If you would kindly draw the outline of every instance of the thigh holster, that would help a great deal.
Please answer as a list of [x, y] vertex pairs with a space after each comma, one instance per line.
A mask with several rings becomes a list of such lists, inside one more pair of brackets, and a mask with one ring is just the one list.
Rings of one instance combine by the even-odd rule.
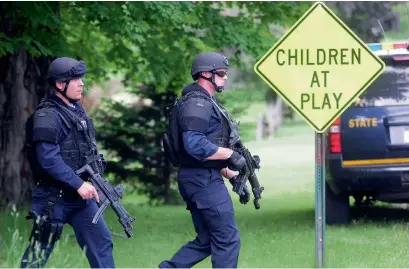
[[63, 223], [59, 222], [51, 222], [51, 219], [45, 216], [41, 216], [34, 211], [30, 211], [27, 219], [34, 219], [34, 223], [32, 232], [30, 237], [30, 241], [37, 241], [43, 243], [49, 244], [54, 243], [61, 238], [62, 233], [63, 229]]
[[58, 197], [62, 197], [62, 192], [59, 190], [50, 187], [50, 195], [48, 199], [47, 204], [45, 207], [44, 214], [41, 215], [34, 211], [29, 211], [29, 215], [25, 219], [33, 219], [34, 221], [33, 229], [30, 237], [30, 241], [34, 240], [39, 242], [48, 244], [53, 243], [60, 239], [62, 234], [63, 228], [63, 222], [54, 222], [52, 221], [54, 206], [58, 198]]

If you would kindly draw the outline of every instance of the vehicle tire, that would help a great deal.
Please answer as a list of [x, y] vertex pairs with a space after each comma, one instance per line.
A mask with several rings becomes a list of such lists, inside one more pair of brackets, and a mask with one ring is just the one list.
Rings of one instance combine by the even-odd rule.
[[338, 195], [334, 194], [326, 183], [325, 196], [326, 224], [330, 225], [339, 224], [348, 224], [351, 219], [349, 199], [349, 195], [343, 194]]

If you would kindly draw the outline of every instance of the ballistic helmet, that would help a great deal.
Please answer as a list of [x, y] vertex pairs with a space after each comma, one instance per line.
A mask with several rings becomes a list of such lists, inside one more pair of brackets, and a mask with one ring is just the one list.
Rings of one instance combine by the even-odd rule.
[[72, 79], [80, 78], [84, 76], [87, 71], [87, 69], [84, 61], [78, 61], [74, 59], [66, 57], [61, 57], [63, 58], [58, 58], [53, 61], [50, 65], [48, 71], [47, 77], [47, 81], [51, 84], [56, 83], [54, 82], [68, 81]]
[[200, 72], [211, 72], [217, 69], [227, 69], [229, 65], [227, 58], [223, 55], [219, 53], [215, 52], [204, 52], [196, 56], [192, 64], [191, 71], [191, 75], [194, 80], [197, 80], [198, 77]]

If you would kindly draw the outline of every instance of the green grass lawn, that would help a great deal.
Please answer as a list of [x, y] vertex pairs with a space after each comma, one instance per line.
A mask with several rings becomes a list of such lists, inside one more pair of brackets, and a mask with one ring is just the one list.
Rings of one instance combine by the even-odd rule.
[[[241, 235], [242, 245], [239, 260], [239, 267], [314, 267], [315, 261], [314, 190], [314, 135], [310, 127], [303, 125], [293, 125], [280, 130], [282, 135], [268, 141], [247, 143], [248, 148], [254, 153], [260, 155], [262, 167], [258, 173], [259, 180], [265, 188], [260, 210], [255, 210], [252, 204], [242, 205], [237, 202], [237, 196], [233, 195], [235, 203], [236, 215]], [[409, 233], [407, 223], [402, 219], [408, 212], [403, 209], [374, 209], [369, 212], [367, 217], [355, 218], [351, 225], [343, 227], [326, 227], [326, 267], [407, 267], [409, 263], [407, 257], [409, 253]], [[117, 267], [155, 267], [163, 260], [171, 257], [180, 246], [195, 236], [190, 217], [184, 206], [160, 207], [153, 208], [129, 202], [136, 200], [130, 197], [124, 200], [127, 208], [136, 218], [133, 237], [129, 239], [114, 236], [114, 253]], [[25, 212], [8, 212], [1, 215], [0, 267], [17, 267], [27, 242], [28, 234], [31, 224], [23, 219]], [[49, 260], [48, 267], [88, 267], [88, 262], [77, 245], [72, 229], [66, 225], [62, 239]], [[123, 232], [113, 213], [110, 209], [106, 215], [109, 226], [116, 233]], [[206, 259], [196, 267], [211, 267], [210, 259]]]

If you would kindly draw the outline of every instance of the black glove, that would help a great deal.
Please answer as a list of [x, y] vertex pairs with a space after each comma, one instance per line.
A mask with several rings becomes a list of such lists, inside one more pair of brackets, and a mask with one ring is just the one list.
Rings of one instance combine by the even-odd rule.
[[[244, 185], [242, 192], [239, 196], [240, 203], [245, 204], [250, 200], [250, 193], [247, 187], [247, 185]], [[232, 177], [234, 178], [229, 179], [230, 183], [234, 186], [237, 176]]]
[[227, 160], [229, 161], [228, 168], [231, 170], [235, 171], [239, 171], [246, 165], [246, 161], [245, 158], [238, 153], [234, 151], [233, 152], [229, 159]]

